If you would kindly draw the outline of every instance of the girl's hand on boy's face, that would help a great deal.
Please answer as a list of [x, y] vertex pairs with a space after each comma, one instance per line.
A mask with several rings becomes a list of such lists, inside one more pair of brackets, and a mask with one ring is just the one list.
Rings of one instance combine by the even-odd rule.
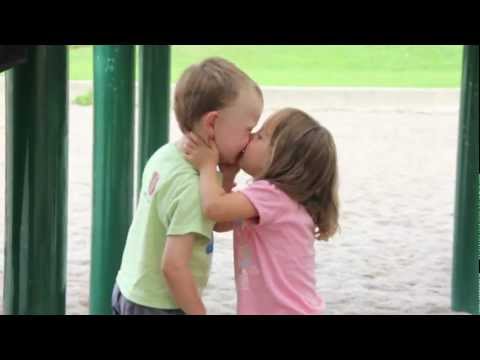
[[210, 140], [207, 145], [200, 137], [191, 132], [186, 135], [186, 140], [184, 144], [185, 157], [197, 170], [201, 170], [204, 166], [217, 166], [219, 159], [219, 154], [216, 146], [214, 141]]

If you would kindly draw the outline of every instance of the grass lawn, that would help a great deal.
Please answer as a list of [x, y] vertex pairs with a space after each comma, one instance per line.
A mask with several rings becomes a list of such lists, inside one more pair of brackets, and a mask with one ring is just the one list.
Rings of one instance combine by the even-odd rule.
[[[221, 56], [234, 62], [261, 85], [298, 86], [338, 86], [413, 87], [429, 88], [434, 87], [460, 87], [462, 56], [462, 46], [362, 46], [269, 46], [265, 45], [249, 46], [199, 46], [183, 46], [172, 46], [172, 82], [176, 81], [183, 70], [189, 65], [210, 56]], [[92, 46], [81, 46], [70, 48], [70, 80], [92, 80]]]

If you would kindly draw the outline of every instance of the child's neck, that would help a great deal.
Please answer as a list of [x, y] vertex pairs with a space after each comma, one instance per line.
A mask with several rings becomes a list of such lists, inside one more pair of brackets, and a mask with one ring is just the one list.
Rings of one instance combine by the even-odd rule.
[[[184, 153], [184, 143], [186, 142], [187, 138], [185, 134], [181, 134], [183, 135], [175, 142], [174, 143], [177, 148], [180, 152]], [[192, 132], [196, 134], [197, 136], [201, 137], [204, 142], [206, 138], [206, 137], [201, 134], [202, 133], [194, 130]]]

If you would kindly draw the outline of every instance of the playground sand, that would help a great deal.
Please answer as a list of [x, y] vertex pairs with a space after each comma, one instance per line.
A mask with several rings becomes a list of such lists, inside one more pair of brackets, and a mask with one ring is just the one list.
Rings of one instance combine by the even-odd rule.
[[[324, 297], [327, 303], [326, 314], [450, 314], [450, 291], [452, 262], [454, 195], [458, 123], [457, 108], [427, 109], [423, 111], [407, 111], [364, 109], [320, 109], [311, 104], [302, 103], [302, 108], [330, 129], [336, 141], [339, 158], [342, 232], [330, 241], [317, 243], [316, 270], [318, 292]], [[88, 314], [89, 279], [92, 165], [92, 107], [82, 107], [71, 104], [69, 138], [69, 172], [67, 314]], [[235, 299], [231, 232], [215, 235], [215, 247], [211, 276], [204, 298], [209, 314], [235, 314]], [[3, 289], [4, 254], [5, 148], [5, 112], [3, 95], [0, 90], [0, 289]], [[289, 98], [288, 102], [270, 101], [266, 95], [266, 106], [262, 121], [275, 110], [283, 106], [296, 106], [295, 98]], [[178, 127], [171, 122], [171, 139], [179, 136]], [[244, 185], [248, 177], [241, 173], [237, 182]], [[4, 294], [0, 291], [0, 306]]]

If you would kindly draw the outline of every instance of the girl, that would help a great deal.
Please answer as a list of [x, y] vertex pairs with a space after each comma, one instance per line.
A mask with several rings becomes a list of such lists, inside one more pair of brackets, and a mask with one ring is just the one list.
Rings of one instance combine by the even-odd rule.
[[[239, 160], [239, 166], [255, 180], [244, 190], [226, 193], [217, 175], [218, 152], [213, 141], [208, 144], [191, 132], [184, 146], [185, 156], [200, 173], [200, 183], [202, 208], [206, 216], [221, 225], [223, 230], [234, 229], [234, 259], [238, 314], [321, 314], [326, 306], [315, 288], [315, 264], [314, 239], [328, 240], [337, 230], [339, 205], [337, 187], [338, 177], [336, 149], [334, 141], [329, 131], [304, 112], [296, 109], [286, 108], [272, 115], [250, 141]], [[231, 184], [238, 169], [233, 172], [224, 172], [224, 176], [230, 176]]]

